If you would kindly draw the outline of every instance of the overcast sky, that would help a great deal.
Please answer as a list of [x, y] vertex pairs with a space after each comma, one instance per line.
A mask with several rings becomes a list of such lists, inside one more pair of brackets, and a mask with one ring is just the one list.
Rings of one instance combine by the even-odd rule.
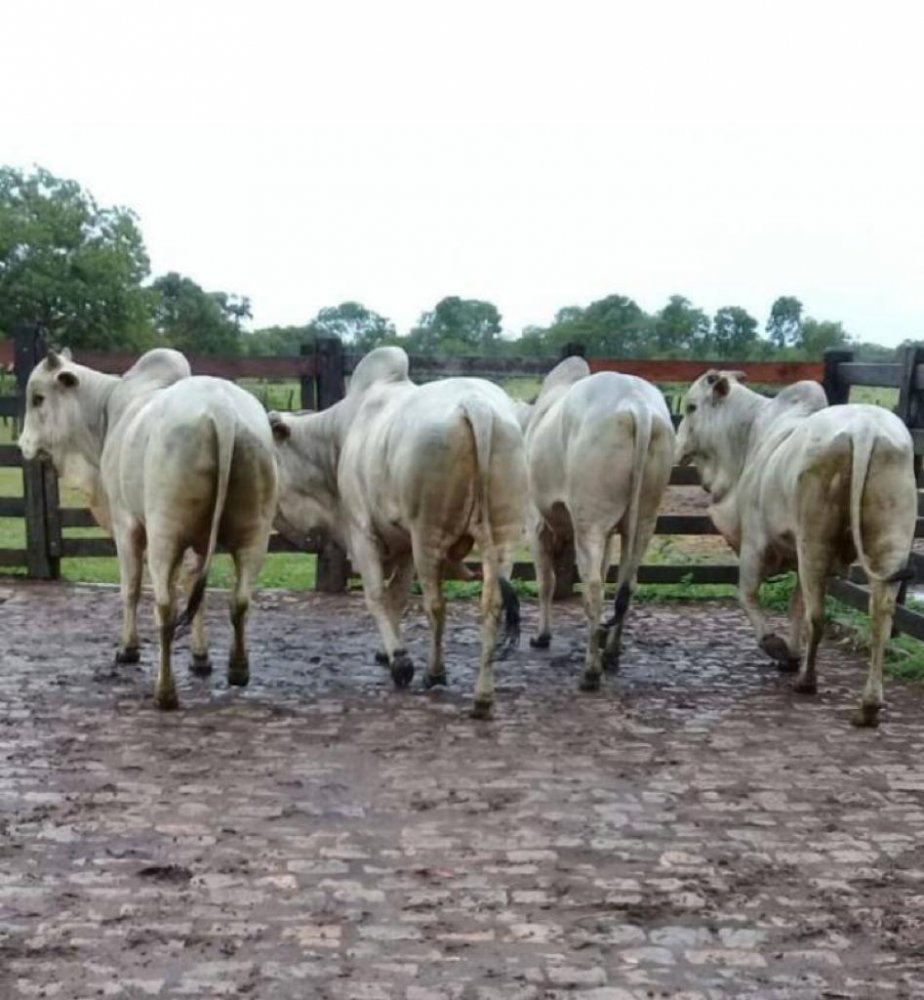
[[677, 292], [709, 311], [739, 303], [763, 323], [776, 295], [795, 294], [817, 318], [841, 319], [853, 335], [886, 343], [924, 336], [924, 64], [921, 52], [924, 7], [910, 3], [726, 2], [412, 2], [408, 0], [296, 2], [33, 0], [4, 7], [0, 91], [0, 162], [25, 167], [37, 164], [81, 182], [103, 203], [127, 204], [138, 212], [155, 274], [177, 269], [205, 286], [251, 296], [256, 326], [306, 322], [321, 307], [353, 298], [394, 319], [403, 331], [445, 294], [495, 301], [509, 330], [549, 322], [558, 308], [621, 292], [652, 312]]

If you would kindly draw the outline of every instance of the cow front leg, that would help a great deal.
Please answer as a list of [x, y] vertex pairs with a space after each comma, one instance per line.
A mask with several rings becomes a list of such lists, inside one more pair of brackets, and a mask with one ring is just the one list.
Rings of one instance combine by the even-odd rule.
[[377, 546], [367, 534], [356, 531], [351, 538], [351, 559], [361, 575], [366, 604], [379, 630], [393, 681], [397, 687], [407, 687], [413, 678], [414, 671], [413, 662], [401, 644], [400, 635], [391, 614], [381, 556]]
[[119, 645], [115, 658], [116, 664], [137, 664], [140, 660], [140, 651], [137, 627], [137, 608], [141, 591], [144, 546], [142, 529], [122, 526], [116, 530], [115, 535], [120, 574], [120, 592], [122, 607], [122, 625]]
[[556, 579], [554, 567], [555, 540], [551, 529], [541, 522], [534, 533], [533, 549], [538, 591], [539, 609], [539, 618], [537, 634], [530, 638], [530, 645], [535, 648], [547, 649], [551, 641], [551, 611]]
[[806, 630], [806, 613], [800, 576], [797, 576], [795, 585], [790, 598], [789, 607], [790, 630], [788, 644], [791, 658], [785, 663], [779, 662], [779, 669], [783, 672], [792, 672], [799, 669], [805, 642]]

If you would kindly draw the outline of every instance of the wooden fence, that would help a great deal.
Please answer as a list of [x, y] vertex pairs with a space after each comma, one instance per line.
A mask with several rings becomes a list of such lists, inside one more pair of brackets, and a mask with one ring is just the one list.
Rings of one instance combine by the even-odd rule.
[[[900, 391], [896, 411], [912, 430], [919, 480], [924, 449], [924, 349], [908, 347], [897, 364], [856, 363], [850, 350], [827, 351], [824, 363], [608, 359], [588, 358], [592, 371], [612, 370], [635, 374], [657, 384], [691, 382], [710, 366], [743, 370], [753, 384], [776, 386], [807, 378], [821, 381], [831, 403], [846, 402], [852, 386], [894, 387]], [[25, 518], [27, 543], [26, 550], [0, 550], [0, 566], [26, 566], [30, 577], [57, 579], [62, 556], [114, 556], [114, 543], [109, 539], [68, 537], [67, 529], [95, 525], [88, 508], [61, 508], [54, 473], [42, 462], [23, 462], [15, 445], [0, 446], [0, 465], [23, 465], [24, 498], [0, 498], [0, 516]], [[343, 397], [347, 379], [362, 355], [346, 352], [340, 340], [321, 340], [304, 347], [301, 357], [191, 357], [193, 373], [232, 378], [299, 379], [301, 408], [326, 408]], [[552, 358], [411, 357], [411, 375], [418, 380], [453, 375], [466, 375], [497, 379], [544, 376], [558, 361]], [[23, 413], [25, 383], [32, 368], [47, 349], [41, 329], [21, 328], [14, 342], [0, 342], [0, 366], [13, 364], [18, 390], [16, 397], [0, 398], [0, 416]], [[640, 567], [639, 582], [656, 584], [737, 584], [738, 566], [730, 561], [724, 565], [682, 564], [650, 564]], [[317, 554], [317, 589], [331, 593], [346, 589], [351, 569], [340, 546], [318, 533], [300, 550]], [[709, 516], [669, 513], [658, 518], [656, 532], [660, 535], [717, 535]], [[860, 570], [854, 571], [849, 580], [832, 580], [831, 594], [865, 611], [867, 595]], [[121, 374], [134, 362], [135, 356], [102, 354], [78, 351], [74, 359], [104, 372]], [[570, 595], [577, 580], [573, 550], [563, 552], [556, 564], [557, 597]], [[896, 627], [924, 640], [924, 617], [899, 607]], [[678, 466], [672, 470], [671, 485], [695, 486], [700, 482], [695, 468]], [[518, 563], [513, 570], [517, 579], [535, 579], [533, 563]], [[292, 551], [296, 548], [280, 535], [273, 535], [269, 551]], [[914, 555], [912, 566], [924, 580], [924, 557]], [[924, 535], [924, 523], [919, 518], [917, 535]]]

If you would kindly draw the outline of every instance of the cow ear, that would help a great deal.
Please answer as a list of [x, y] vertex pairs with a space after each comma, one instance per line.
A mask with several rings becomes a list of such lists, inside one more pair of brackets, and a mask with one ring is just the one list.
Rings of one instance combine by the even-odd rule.
[[281, 415], [276, 411], [271, 411], [267, 414], [274, 438], [278, 441], [287, 440], [291, 434], [291, 429], [287, 423], [285, 423]]
[[46, 368], [49, 370], [54, 370], [60, 367], [62, 362], [60, 356], [53, 349], [49, 348], [46, 354], [45, 361]]
[[724, 375], [718, 375], [716, 380], [712, 383], [712, 397], [714, 402], [718, 402], [727, 397], [730, 390], [730, 383], [728, 377]]
[[58, 373], [57, 380], [61, 386], [69, 389], [74, 388], [79, 384], [79, 380], [76, 374], [71, 371], [65, 370]]
[[72, 353], [69, 347], [63, 347], [59, 353], [61, 358], [65, 361], [73, 361]]
[[743, 371], [739, 371], [731, 371], [727, 373], [730, 377], [734, 377], [736, 381], [743, 384], [747, 382], [747, 373]]

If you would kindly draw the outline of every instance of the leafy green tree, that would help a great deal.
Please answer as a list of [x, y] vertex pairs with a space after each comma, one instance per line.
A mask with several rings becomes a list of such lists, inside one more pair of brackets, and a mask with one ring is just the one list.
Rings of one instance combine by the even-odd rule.
[[241, 349], [240, 306], [248, 301], [222, 293], [207, 293], [191, 279], [173, 271], [154, 280], [150, 289], [155, 329], [163, 342], [189, 354], [237, 354]]
[[390, 320], [354, 301], [349, 301], [334, 307], [323, 307], [309, 326], [313, 337], [337, 337], [360, 352], [366, 352], [378, 346], [396, 341], [397, 336], [394, 324]]
[[653, 318], [653, 339], [658, 354], [687, 354], [695, 356], [705, 356], [711, 343], [711, 325], [709, 317], [701, 310], [693, 307], [689, 300], [679, 295], [672, 295], [667, 305]]
[[803, 305], [799, 299], [791, 296], [781, 296], [774, 301], [765, 329], [770, 341], [780, 350], [790, 345], [799, 345], [801, 337]]
[[758, 344], [757, 321], [741, 307], [729, 306], [718, 309], [713, 322], [713, 347], [720, 357], [732, 359], [747, 359]]
[[501, 316], [495, 305], [487, 301], [450, 296], [444, 298], [430, 311], [422, 314], [417, 326], [411, 331], [407, 339], [408, 350], [424, 353], [474, 354], [494, 354], [499, 344], [501, 332]]
[[840, 322], [828, 321], [819, 321], [808, 316], [801, 325], [799, 339], [797, 345], [809, 359], [820, 359], [828, 348], [848, 345], [850, 338]]
[[253, 356], [296, 356], [300, 354], [302, 345], [312, 342], [316, 335], [310, 323], [303, 326], [276, 326], [243, 333], [241, 339], [241, 348], [245, 354]]
[[151, 339], [147, 295], [141, 284], [149, 272], [149, 262], [135, 214], [124, 208], [100, 206], [76, 181], [58, 178], [40, 167], [30, 174], [4, 166], [0, 170], [0, 335], [9, 336], [17, 322], [38, 322], [46, 326], [55, 341], [72, 346], [103, 350], [150, 345]]
[[584, 309], [572, 306], [559, 311], [554, 322], [547, 332], [547, 339], [557, 353], [567, 343], [582, 343], [590, 356], [640, 357], [651, 353], [651, 318], [631, 299], [617, 293], [593, 302]]

